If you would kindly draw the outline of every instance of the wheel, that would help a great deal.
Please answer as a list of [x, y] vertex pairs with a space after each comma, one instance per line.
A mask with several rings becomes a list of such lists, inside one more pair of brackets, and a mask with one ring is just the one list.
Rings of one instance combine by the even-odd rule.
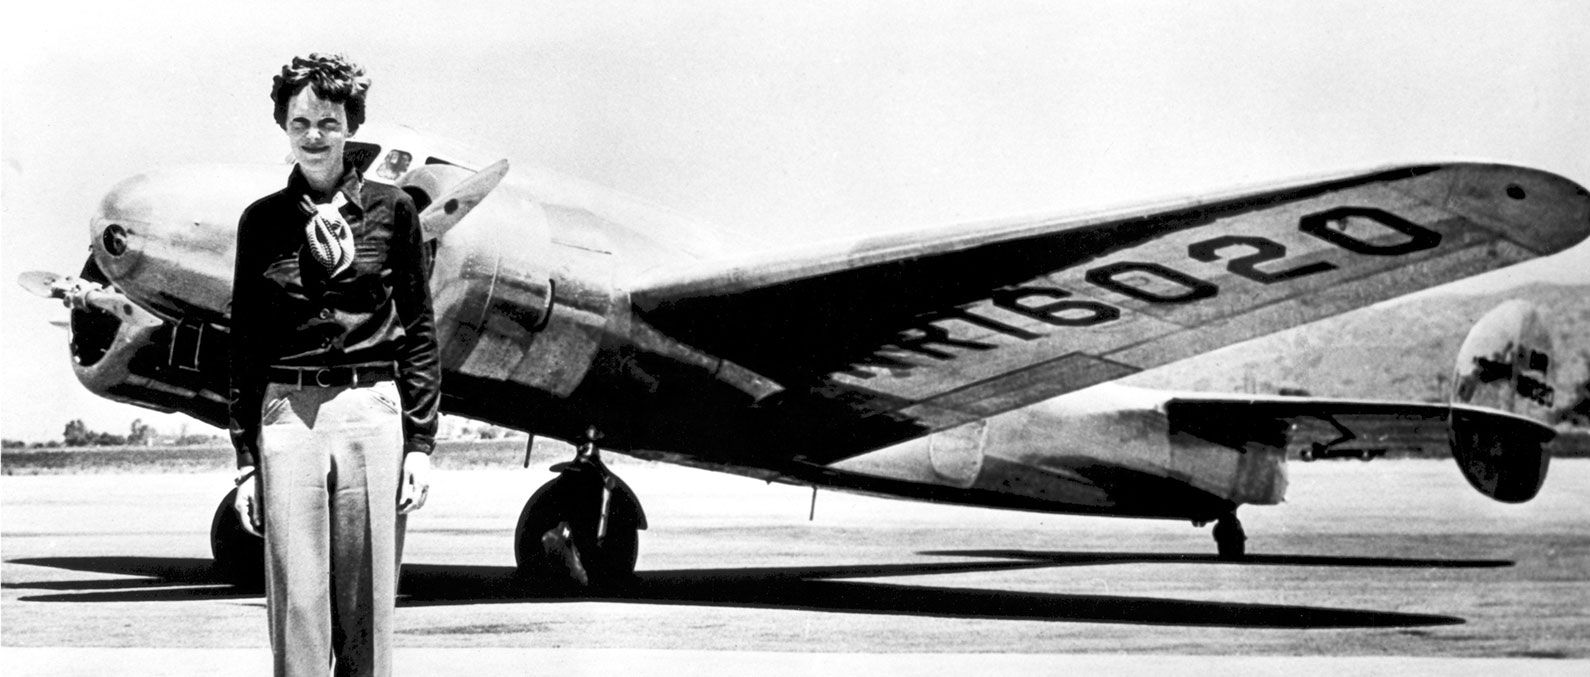
[[212, 568], [218, 577], [240, 587], [252, 590], [264, 589], [264, 540], [245, 530], [233, 505], [237, 489], [232, 489], [221, 501], [212, 517], [210, 544], [213, 557]]
[[1240, 559], [1245, 556], [1245, 546], [1246, 536], [1239, 520], [1233, 514], [1220, 518], [1212, 531], [1216, 542], [1219, 559], [1230, 560]]
[[515, 557], [520, 575], [528, 579], [580, 587], [608, 587], [632, 579], [638, 557], [638, 534], [642, 519], [638, 504], [626, 488], [612, 490], [608, 500], [606, 533], [598, 538], [602, 498], [602, 478], [599, 472], [586, 468], [573, 468], [539, 488], [526, 503], [519, 518], [515, 533]]

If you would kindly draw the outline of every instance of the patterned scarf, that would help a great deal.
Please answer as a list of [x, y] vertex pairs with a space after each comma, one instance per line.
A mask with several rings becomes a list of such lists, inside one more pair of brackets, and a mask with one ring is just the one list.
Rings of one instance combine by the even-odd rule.
[[305, 228], [306, 240], [315, 259], [325, 266], [329, 277], [334, 277], [351, 267], [355, 253], [355, 245], [351, 230], [339, 209], [349, 201], [341, 191], [336, 191], [330, 204], [316, 204], [305, 194], [301, 206], [309, 218]]

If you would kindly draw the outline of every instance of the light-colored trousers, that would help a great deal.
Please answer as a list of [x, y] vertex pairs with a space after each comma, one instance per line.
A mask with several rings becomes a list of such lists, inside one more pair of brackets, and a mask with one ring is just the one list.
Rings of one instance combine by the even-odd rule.
[[264, 397], [260, 441], [260, 477], [264, 511], [267, 607], [276, 675], [327, 675], [334, 667], [336, 675], [390, 675], [393, 618], [405, 520], [396, 507], [402, 469], [403, 442], [397, 392], [392, 381], [364, 387], [325, 387], [270, 384]]

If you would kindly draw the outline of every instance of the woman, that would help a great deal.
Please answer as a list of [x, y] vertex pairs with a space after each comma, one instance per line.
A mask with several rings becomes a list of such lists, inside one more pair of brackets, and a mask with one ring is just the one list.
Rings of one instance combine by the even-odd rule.
[[284, 130], [296, 162], [283, 189], [248, 206], [240, 219], [231, 313], [231, 431], [239, 466], [236, 507], [244, 525], [264, 535], [269, 629], [278, 674], [390, 674], [392, 625], [405, 515], [424, 504], [438, 415], [440, 368], [427, 276], [429, 266], [413, 203], [400, 189], [365, 181], [343, 155], [344, 142], [362, 124], [368, 82], [363, 69], [340, 56], [313, 54], [292, 60], [273, 81], [275, 122]]

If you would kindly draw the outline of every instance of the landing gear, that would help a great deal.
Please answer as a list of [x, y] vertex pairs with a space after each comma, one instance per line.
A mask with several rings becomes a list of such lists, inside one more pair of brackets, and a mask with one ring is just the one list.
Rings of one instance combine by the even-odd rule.
[[264, 589], [264, 540], [245, 530], [234, 507], [234, 500], [237, 490], [233, 489], [225, 495], [218, 506], [212, 519], [210, 541], [213, 558], [212, 568], [218, 577], [242, 588], [253, 590]]
[[1216, 542], [1219, 558], [1223, 560], [1236, 560], [1245, 557], [1245, 547], [1246, 535], [1240, 522], [1233, 511], [1219, 518], [1213, 530], [1213, 535]]
[[638, 555], [638, 530], [646, 528], [645, 516], [632, 490], [603, 464], [595, 441], [600, 436], [591, 428], [572, 461], [554, 465], [551, 469], [561, 474], [537, 490], [526, 503], [517, 523], [514, 547], [519, 574], [528, 578], [565, 584], [580, 588], [612, 586], [632, 578]]

